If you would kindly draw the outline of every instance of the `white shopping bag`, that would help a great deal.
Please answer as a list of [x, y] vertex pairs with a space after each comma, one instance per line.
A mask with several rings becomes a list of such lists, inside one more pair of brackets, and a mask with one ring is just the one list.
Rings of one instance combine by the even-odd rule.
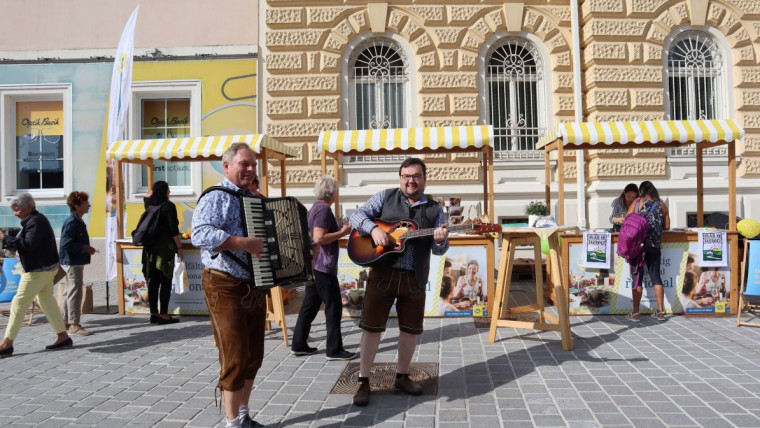
[[173, 284], [173, 291], [178, 294], [182, 294], [187, 289], [189, 285], [189, 281], [187, 273], [186, 268], [185, 262], [181, 261], [177, 258], [175, 261], [172, 284]]

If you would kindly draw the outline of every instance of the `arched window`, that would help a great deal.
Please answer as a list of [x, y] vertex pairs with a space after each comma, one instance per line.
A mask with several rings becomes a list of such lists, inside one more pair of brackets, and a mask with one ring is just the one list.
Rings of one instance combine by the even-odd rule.
[[393, 41], [382, 37], [365, 41], [353, 51], [349, 63], [349, 112], [351, 129], [368, 129], [401, 128], [406, 127], [409, 114], [409, 87], [408, 64], [402, 49]]
[[675, 38], [668, 49], [666, 70], [667, 76], [667, 86], [668, 114], [670, 120], [724, 119], [727, 115], [725, 103], [725, 94], [726, 88], [724, 63], [720, 47], [714, 38], [709, 34], [701, 31], [690, 30], [682, 33]]
[[537, 141], [545, 133], [545, 100], [543, 80], [544, 76], [541, 58], [534, 44], [527, 40], [519, 38], [506, 38], [490, 50], [486, 58], [486, 93], [489, 124], [494, 127], [495, 147], [496, 151], [519, 151], [534, 150]]

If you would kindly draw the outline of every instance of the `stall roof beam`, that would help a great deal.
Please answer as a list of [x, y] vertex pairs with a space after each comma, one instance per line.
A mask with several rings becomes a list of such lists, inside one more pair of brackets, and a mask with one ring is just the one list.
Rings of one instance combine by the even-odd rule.
[[130, 140], [116, 141], [106, 152], [107, 159], [114, 159], [119, 161], [140, 163], [147, 160], [186, 161], [219, 160], [226, 149], [235, 142], [245, 142], [257, 153], [261, 153], [265, 149], [271, 152], [284, 155], [286, 157], [294, 157], [298, 154], [292, 149], [277, 141], [263, 134], [247, 134], [241, 135], [214, 136], [181, 138]]

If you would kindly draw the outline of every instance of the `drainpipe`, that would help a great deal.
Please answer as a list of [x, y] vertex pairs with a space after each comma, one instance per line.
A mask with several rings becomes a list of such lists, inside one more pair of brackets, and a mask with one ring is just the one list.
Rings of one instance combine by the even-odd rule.
[[[571, 16], [572, 38], [574, 85], [575, 117], [575, 121], [579, 123], [583, 121], [582, 80], [581, 66], [580, 29], [579, 6], [580, 0], [571, 0]], [[577, 226], [581, 228], [586, 228], [585, 185], [585, 163], [583, 150], [576, 150], [577, 188]]]

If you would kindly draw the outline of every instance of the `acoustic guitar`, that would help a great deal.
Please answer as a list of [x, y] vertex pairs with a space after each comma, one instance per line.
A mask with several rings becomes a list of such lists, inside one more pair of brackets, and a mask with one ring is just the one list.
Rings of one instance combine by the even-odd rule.
[[[395, 223], [388, 223], [375, 218], [374, 223], [388, 234], [389, 246], [376, 246], [371, 235], [362, 236], [356, 228], [350, 233], [347, 248], [349, 258], [356, 264], [362, 266], [370, 265], [388, 255], [402, 253], [405, 249], [406, 240], [433, 235], [435, 228], [419, 229], [417, 223], [410, 219], [402, 220]], [[492, 224], [463, 224], [459, 225], [447, 225], [448, 232], [469, 231], [473, 234], [501, 233], [501, 226]]]

